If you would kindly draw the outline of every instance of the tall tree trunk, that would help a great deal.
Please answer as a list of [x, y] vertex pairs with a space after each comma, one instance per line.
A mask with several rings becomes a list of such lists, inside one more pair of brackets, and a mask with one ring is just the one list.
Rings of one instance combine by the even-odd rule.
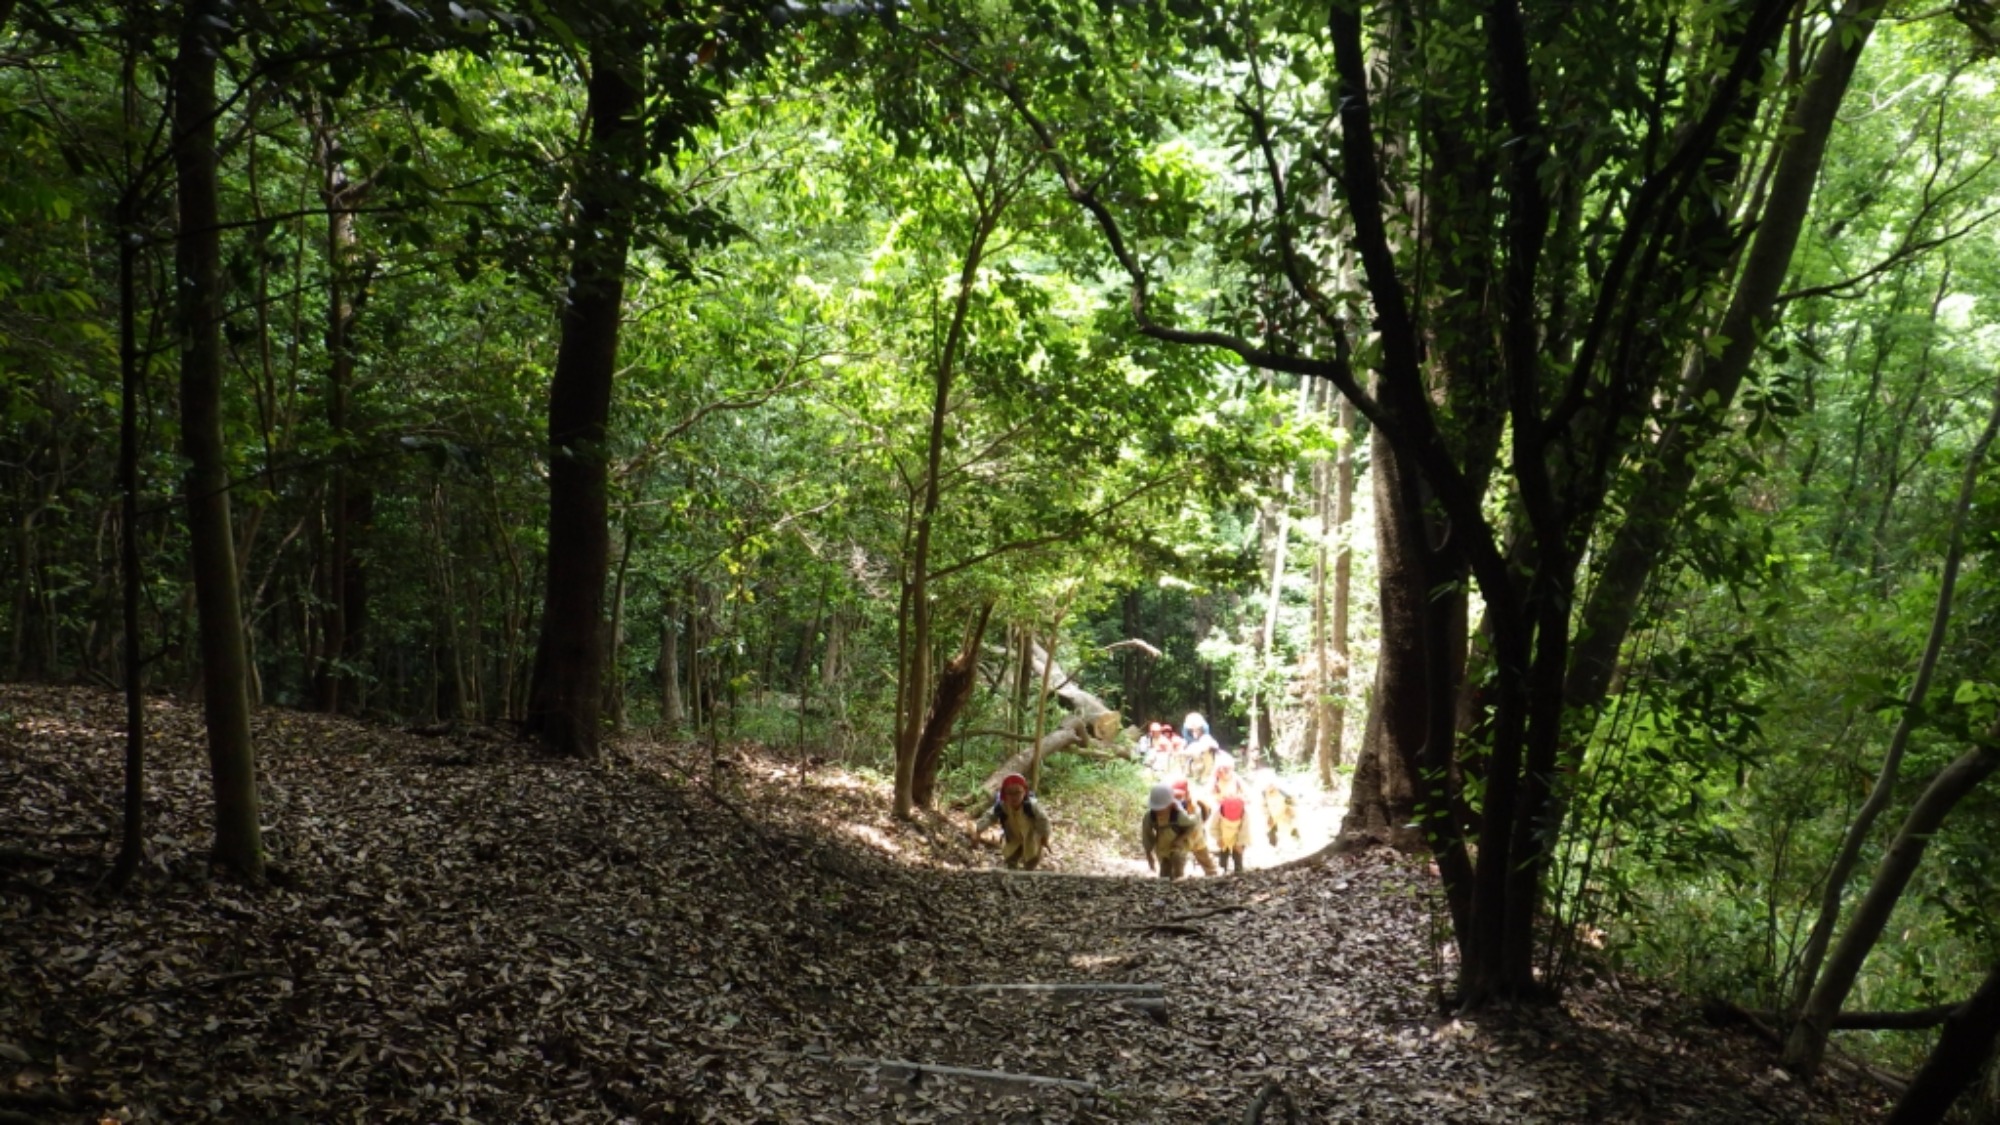
[[1330, 789], [1334, 781], [1329, 730], [1334, 712], [1331, 696], [1334, 674], [1331, 666], [1329, 588], [1331, 581], [1331, 560], [1333, 467], [1322, 461], [1312, 466], [1310, 478], [1313, 517], [1318, 531], [1314, 545], [1310, 573], [1310, 620], [1311, 674], [1308, 689], [1304, 746], [1306, 754], [1320, 780], [1322, 788]]
[[1565, 687], [1565, 697], [1572, 708], [1592, 708], [1603, 699], [1651, 571], [1663, 556], [1670, 532], [1694, 480], [1698, 454], [1717, 429], [1774, 319], [1774, 308], [1808, 211], [1830, 133], [1859, 58], [1874, 29], [1879, 6], [1872, 0], [1846, 0], [1831, 32], [1822, 40], [1807, 82], [1790, 115], [1769, 195], [1724, 317], [1713, 336], [1721, 345], [1721, 354], [1710, 360], [1698, 347], [1681, 399], [1696, 408], [1691, 417], [1668, 424], [1654, 444], [1628, 513], [1613, 536], [1582, 612]]
[[1408, 851], [1424, 846], [1422, 835], [1411, 827], [1416, 821], [1419, 759], [1428, 731], [1428, 696], [1422, 618], [1426, 587], [1422, 577], [1421, 544], [1407, 532], [1396, 493], [1402, 485], [1401, 467], [1379, 428], [1372, 433], [1370, 474], [1375, 498], [1381, 644], [1362, 744], [1358, 754], [1348, 807], [1339, 832], [1343, 839], [1382, 842]]
[[918, 750], [931, 693], [932, 593], [930, 586], [930, 552], [943, 492], [943, 456], [958, 358], [966, 337], [968, 317], [985, 248], [1008, 202], [1008, 194], [995, 184], [995, 169], [988, 168], [970, 238], [961, 260], [957, 288], [943, 342], [932, 366], [932, 400], [920, 496], [915, 498], [915, 523], [905, 564], [903, 590], [896, 742], [896, 765], [893, 812], [900, 819], [910, 819], [916, 804], [915, 772]]
[[120, 551], [122, 626], [122, 675], [126, 708], [125, 767], [121, 842], [111, 878], [114, 886], [124, 887], [136, 873], [144, 854], [145, 735], [143, 653], [140, 619], [143, 579], [139, 546], [139, 400], [145, 382], [136, 329], [140, 199], [137, 162], [130, 138], [138, 137], [137, 44], [128, 41], [123, 58], [121, 89], [125, 143], [122, 186], [114, 229], [118, 237], [119, 347], [121, 382], [119, 469], [121, 510]]
[[229, 504], [229, 484], [222, 424], [220, 325], [223, 314], [216, 141], [217, 28], [228, 26], [214, 0], [193, 0], [185, 11], [172, 79], [174, 106], [174, 153], [180, 214], [176, 266], [181, 352], [180, 388], [183, 450], [189, 462], [186, 488], [202, 667], [207, 738], [214, 794], [215, 861], [247, 879], [261, 879], [265, 865], [259, 825], [257, 779], [249, 722], [248, 672]]
[[357, 239], [353, 211], [366, 187], [350, 181], [344, 169], [336, 127], [329, 109], [322, 108], [314, 125], [315, 155], [321, 170], [321, 200], [327, 211], [325, 248], [328, 269], [324, 335], [328, 358], [326, 412], [334, 453], [326, 510], [329, 521], [319, 621], [319, 660], [310, 675], [317, 708], [335, 714], [343, 708], [344, 688], [354, 681], [351, 664], [358, 651], [359, 626], [366, 613], [366, 589], [361, 538], [372, 515], [373, 489], [347, 467], [357, 445], [348, 414], [356, 370], [352, 336], [358, 314]]
[[635, 52], [606, 32], [591, 46], [584, 167], [576, 187], [578, 212], [561, 336], [549, 398], [549, 475], [548, 564], [542, 625], [535, 660], [526, 725], [549, 750], [564, 756], [593, 758], [598, 752], [604, 662], [603, 601], [609, 566], [606, 430], [622, 315], [626, 264], [633, 226], [633, 187], [645, 170], [646, 137]]
[[[1271, 699], [1271, 677], [1265, 674], [1276, 658], [1279, 621], [1288, 556], [1292, 498], [1296, 476], [1295, 467], [1287, 466], [1281, 477], [1278, 497], [1273, 504], [1273, 525], [1267, 571], [1269, 578], [1266, 611], [1258, 636], [1258, 695], [1251, 713], [1251, 733], [1247, 744], [1246, 766], [1253, 768], [1259, 764], [1259, 752], [1268, 747], [1274, 762], [1278, 761], [1274, 717], [1277, 709]], [[1301, 378], [1297, 390], [1296, 416], [1302, 422], [1309, 412], [1314, 385], [1313, 381]]]
[[1352, 589], [1353, 502], [1355, 486], [1354, 451], [1356, 416], [1353, 403], [1342, 398], [1338, 411], [1341, 445], [1336, 458], [1332, 522], [1337, 545], [1334, 566], [1330, 641], [1333, 659], [1330, 670], [1337, 678], [1334, 683], [1338, 695], [1327, 705], [1328, 719], [1324, 740], [1326, 759], [1321, 768], [1322, 782], [1331, 787], [1333, 769], [1344, 764], [1344, 746], [1348, 701], [1351, 697], [1350, 612]]

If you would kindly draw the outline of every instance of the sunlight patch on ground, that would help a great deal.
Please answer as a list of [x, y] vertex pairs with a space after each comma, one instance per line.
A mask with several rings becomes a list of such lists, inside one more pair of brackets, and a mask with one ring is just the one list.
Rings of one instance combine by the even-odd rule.
[[904, 849], [895, 839], [881, 829], [871, 824], [848, 822], [840, 826], [845, 833], [858, 838], [875, 849], [891, 854], [900, 855]]

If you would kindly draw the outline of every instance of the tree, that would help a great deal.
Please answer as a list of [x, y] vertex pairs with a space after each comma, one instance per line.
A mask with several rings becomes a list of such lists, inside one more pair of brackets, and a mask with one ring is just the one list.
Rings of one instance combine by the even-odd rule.
[[[1533, 967], [1541, 889], [1563, 809], [1560, 778], [1569, 744], [1563, 682], [1570, 664], [1576, 578], [1624, 466], [1672, 393], [1680, 359], [1701, 352], [1706, 315], [1733, 278], [1744, 233], [1768, 219], [1755, 146], [1793, 96], [1838, 98], [1845, 81], [1770, 69], [1794, 12], [1776, 0], [1729, 11], [1625, 20], [1575, 11], [1530, 14], [1509, 3], [1450, 11], [1338, 3], [1323, 29], [1308, 17], [1277, 14], [1268, 27], [1186, 29], [1194, 44], [1241, 67], [1231, 127], [1252, 191], [1225, 192], [1217, 232], [1255, 231], [1242, 261], [1280, 284], [1245, 288], [1240, 315], [1200, 326], [1152, 294], [1149, 256], [1174, 243], [1137, 201], [1148, 126], [1110, 136], [1058, 74], [988, 57], [959, 29], [938, 33], [966, 68], [1027, 121], [1069, 195], [1094, 217], [1127, 280], [1139, 330], [1157, 339], [1229, 350], [1249, 364], [1332, 380], [1382, 436], [1375, 469], [1393, 484], [1385, 510], [1407, 550], [1384, 552], [1383, 574], [1415, 589], [1415, 623], [1394, 635], [1421, 672], [1421, 703], [1394, 742], [1418, 787], [1416, 811], [1443, 875], [1461, 956], [1461, 1004], [1538, 995]], [[1073, 14], [1025, 33], [1119, 74], [1148, 65], [1143, 43]], [[1483, 599], [1481, 707], [1466, 736], [1457, 734], [1465, 629], [1460, 597], [1469, 584]], [[1859, 51], [1873, 18], [1855, 8], [1822, 37], [1800, 24], [1792, 43], [1838, 59]], [[1816, 145], [1832, 120], [1796, 115], [1782, 145]], [[1488, 475], [1504, 447], [1503, 517], [1489, 518]], [[1326, 266], [1328, 245], [1353, 262], [1358, 290]], [[1152, 95], [1150, 74], [1130, 86], [1135, 100]]]
[[185, 489], [200, 634], [207, 737], [215, 803], [215, 859], [244, 878], [261, 879], [264, 869], [255, 760], [249, 725], [248, 668], [241, 615], [236, 554], [230, 516], [230, 482], [222, 429], [220, 228], [217, 203], [216, 64], [224, 41], [219, 32], [230, 26], [216, 4], [204, 0], [186, 6], [173, 70], [173, 151], [179, 212], [176, 271], [179, 317], [182, 442], [188, 462]]
[[756, 63], [764, 49], [763, 10], [740, 12], [726, 5], [709, 12], [679, 12], [667, 19], [648, 5], [632, 2], [574, 14], [588, 59], [588, 97], [576, 177], [569, 277], [561, 297], [562, 332], [549, 397], [549, 549], [542, 620], [527, 708], [526, 726], [557, 754], [594, 757], [598, 746], [605, 659], [604, 593], [609, 573], [607, 427], [623, 306], [627, 260], [642, 214], [696, 243], [722, 233], [716, 216], [673, 212], [647, 183], [655, 161], [680, 148], [714, 113], [730, 74]]
[[603, 598], [609, 565], [606, 430], [621, 322], [626, 262], [635, 221], [633, 183], [649, 169], [647, 126], [642, 119], [641, 58], [630, 40], [636, 29], [607, 20], [591, 34], [584, 153], [580, 162], [570, 274], [561, 305], [562, 334], [549, 394], [549, 548], [542, 621], [528, 703], [527, 727], [554, 751], [570, 756], [593, 757], [598, 746], [604, 660]]
[[[1817, 1069], [1833, 1021], [1932, 837], [1956, 803], [2000, 764], [2000, 745], [1977, 745], [1936, 775], [1911, 809], [1823, 975], [1820, 961], [1838, 918], [1842, 895], [1875, 820], [1888, 805], [1900, 775], [1905, 748], [1930, 693], [1930, 682], [1946, 638], [1963, 551], [1964, 532], [1987, 451], [2000, 431], [2000, 387], [1996, 387], [1991, 412], [1967, 459], [1955, 505], [1930, 632], [1873, 789], [1851, 823], [1827, 877], [1825, 894], [1804, 954], [1798, 980], [1799, 1014], [1787, 1038], [1786, 1064], [1809, 1074]], [[2000, 742], [2000, 727], [1987, 733], [1987, 743]]]

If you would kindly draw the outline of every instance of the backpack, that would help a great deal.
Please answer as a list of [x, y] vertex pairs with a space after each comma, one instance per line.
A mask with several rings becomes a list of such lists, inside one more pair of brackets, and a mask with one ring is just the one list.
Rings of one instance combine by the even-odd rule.
[[[995, 795], [990, 816], [1002, 827], [1003, 839], [1011, 839], [1011, 828], [1002, 797]], [[1033, 793], [1025, 794], [1020, 811], [1032, 822], [1039, 819], [1036, 801]]]

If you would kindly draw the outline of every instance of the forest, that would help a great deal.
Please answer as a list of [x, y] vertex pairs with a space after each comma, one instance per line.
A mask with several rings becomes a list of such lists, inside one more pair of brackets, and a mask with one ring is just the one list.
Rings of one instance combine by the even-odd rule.
[[[2000, 3], [1643, 0], [1626, 6], [1455, 0], [1095, 0], [519, 0], [0, 0], [0, 704], [0, 1121], [771, 1120], [2000, 1121], [2000, 553]], [[1152, 880], [1135, 829], [1162, 774], [1137, 743], [1162, 725], [1212, 730], [1257, 798], [1237, 876]], [[1009, 872], [973, 822], [1015, 773], [1056, 822], [1044, 869]], [[1281, 841], [1278, 800], [1306, 831]]]

